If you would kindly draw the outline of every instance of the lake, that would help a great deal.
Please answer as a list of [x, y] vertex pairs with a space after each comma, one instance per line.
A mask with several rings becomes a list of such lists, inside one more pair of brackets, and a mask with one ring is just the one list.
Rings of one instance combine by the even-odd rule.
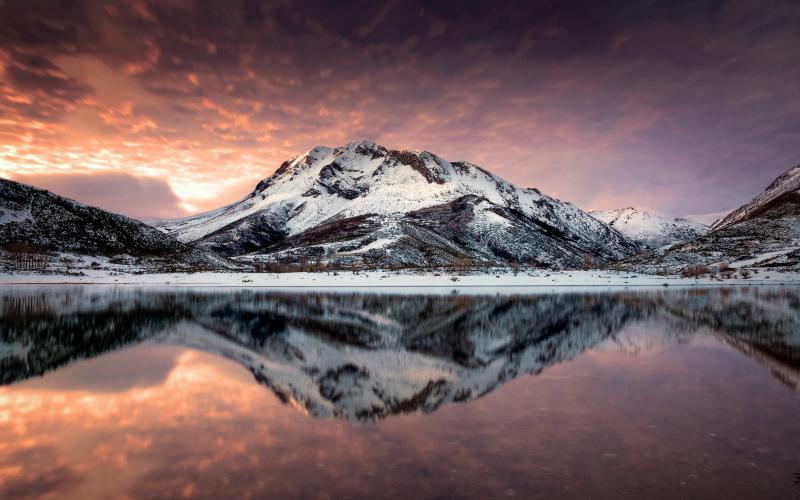
[[434, 292], [430, 295], [225, 289], [54, 286], [0, 287], [0, 498], [481, 498], [800, 498], [800, 289], [791, 287], [696, 288], [490, 295]]

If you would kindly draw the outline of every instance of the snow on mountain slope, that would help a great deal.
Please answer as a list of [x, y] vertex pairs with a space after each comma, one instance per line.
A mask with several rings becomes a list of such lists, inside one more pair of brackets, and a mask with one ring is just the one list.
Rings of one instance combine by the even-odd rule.
[[[367, 141], [359, 141], [339, 148], [319, 147], [282, 164], [272, 176], [260, 182], [252, 193], [241, 201], [204, 214], [161, 223], [159, 227], [184, 242], [193, 242], [227, 255], [264, 254], [293, 249], [294, 254], [319, 255], [364, 254], [367, 247], [380, 262], [424, 263], [443, 262], [462, 256], [480, 260], [533, 261], [549, 265], [577, 265], [586, 254], [603, 261], [613, 260], [635, 253], [639, 246], [573, 205], [542, 195], [538, 190], [518, 188], [477, 166], [466, 162], [449, 162], [429, 152], [391, 150]], [[441, 229], [449, 224], [451, 236], [443, 236]], [[475, 247], [476, 242], [488, 238], [481, 249]], [[456, 228], [452, 217], [460, 217]]]
[[664, 252], [646, 252], [632, 257], [621, 263], [621, 268], [643, 271], [658, 269], [679, 270], [698, 265], [712, 265], [724, 262], [736, 267], [758, 267], [787, 270], [800, 268], [800, 166], [796, 166], [777, 178], [764, 192], [749, 203], [734, 211], [713, 226], [711, 231], [702, 236]]
[[712, 225], [712, 229], [719, 229], [744, 221], [767, 208], [771, 204], [777, 201], [782, 197], [793, 194], [800, 194], [800, 165], [797, 165], [787, 171], [776, 179], [759, 195], [751, 201], [735, 210]]
[[230, 266], [223, 260], [207, 252], [190, 247], [146, 224], [123, 216], [85, 205], [34, 187], [8, 180], [0, 179], [0, 248], [7, 248], [12, 245], [34, 247], [39, 250], [91, 256], [112, 256], [125, 255], [145, 259], [148, 263], [210, 269]]
[[594, 217], [610, 225], [623, 234], [634, 240], [639, 241], [650, 247], [657, 247], [690, 241], [708, 232], [709, 226], [683, 218], [666, 218], [630, 207], [622, 209], [602, 211], [594, 211], [588, 212]]

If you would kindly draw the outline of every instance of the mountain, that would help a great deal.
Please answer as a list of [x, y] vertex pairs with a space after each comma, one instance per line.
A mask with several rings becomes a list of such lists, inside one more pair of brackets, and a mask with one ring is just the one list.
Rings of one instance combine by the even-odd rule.
[[142, 260], [145, 264], [167, 267], [190, 268], [218, 268], [228, 266], [225, 261], [205, 251], [195, 249], [141, 222], [79, 203], [43, 190], [9, 180], [0, 179], [0, 249], [11, 250], [15, 248], [31, 251], [107, 257], [126, 256]]
[[748, 203], [733, 211], [723, 218], [717, 221], [712, 225], [712, 229], [719, 229], [754, 218], [775, 207], [786, 203], [790, 204], [795, 203], [800, 196], [800, 164], [787, 171], [776, 179], [759, 195]]
[[800, 164], [790, 169], [768, 186], [765, 191], [749, 202], [715, 223], [710, 232], [694, 240], [672, 248], [665, 252], [644, 253], [627, 260], [621, 267], [631, 269], [647, 270], [657, 267], [673, 270], [695, 265], [707, 265], [725, 262], [737, 267], [769, 267], [787, 269], [800, 269]]
[[608, 224], [626, 236], [649, 247], [654, 248], [690, 241], [708, 232], [709, 226], [683, 218], [666, 218], [630, 207], [622, 209], [602, 211], [590, 211], [590, 215]]
[[574, 206], [547, 196], [534, 189], [520, 189], [472, 163], [447, 161], [429, 152], [392, 150], [365, 140], [334, 148], [320, 146], [282, 164], [273, 175], [259, 182], [254, 191], [240, 201], [204, 214], [159, 224], [159, 228], [179, 239], [228, 256], [267, 256], [271, 260], [295, 261], [304, 258], [370, 263], [378, 265], [443, 265], [463, 258], [483, 262], [525, 262], [547, 267], [578, 267], [587, 255], [599, 262], [613, 261], [637, 252], [641, 246]]

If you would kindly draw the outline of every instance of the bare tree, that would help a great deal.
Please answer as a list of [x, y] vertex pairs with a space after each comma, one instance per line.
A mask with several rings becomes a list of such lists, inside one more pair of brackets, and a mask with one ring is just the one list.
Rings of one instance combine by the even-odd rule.
[[50, 261], [50, 254], [45, 250], [35, 245], [27, 243], [11, 243], [4, 248], [8, 254], [11, 265], [17, 269], [25, 270], [45, 269]]
[[682, 276], [687, 277], [693, 277], [696, 279], [702, 276], [710, 273], [710, 268], [706, 266], [702, 265], [694, 265], [688, 267], [683, 270]]

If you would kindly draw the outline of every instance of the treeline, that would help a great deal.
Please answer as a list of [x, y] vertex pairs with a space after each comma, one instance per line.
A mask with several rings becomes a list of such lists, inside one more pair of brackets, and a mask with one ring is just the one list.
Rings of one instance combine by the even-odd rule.
[[[719, 264], [710, 266], [702, 265], [694, 265], [684, 268], [680, 274], [684, 277], [688, 277], [699, 278], [707, 275], [710, 277], [733, 278], [737, 273], [737, 268], [731, 267], [726, 261]], [[738, 269], [739, 276], [743, 278], [749, 278], [757, 270]]]
[[7, 244], [3, 249], [7, 257], [7, 262], [11, 267], [21, 270], [34, 270], [45, 269], [51, 261], [52, 257], [51, 253], [44, 249], [35, 245], [27, 243], [17, 243]]

